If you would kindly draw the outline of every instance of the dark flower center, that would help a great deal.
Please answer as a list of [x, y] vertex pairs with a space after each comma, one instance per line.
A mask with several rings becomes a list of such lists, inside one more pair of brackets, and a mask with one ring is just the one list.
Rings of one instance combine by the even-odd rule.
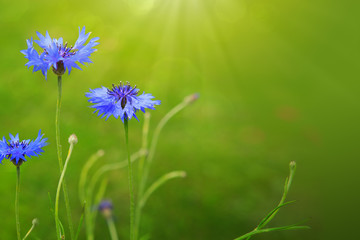
[[[9, 143], [8, 142], [8, 146], [12, 149], [15, 149], [24, 150], [28, 145], [29, 144], [24, 141], [20, 142], [19, 141], [13, 142], [13, 141]], [[11, 154], [7, 154], [5, 157], [6, 159], [10, 159], [10, 161], [12, 161], [14, 165], [19, 166], [23, 163], [23, 160], [21, 159], [20, 158], [17, 164], [15, 160], [16, 159], [12, 159], [12, 155]], [[25, 154], [22, 155], [25, 156]]]
[[[66, 41], [65, 45], [63, 45], [56, 43], [56, 46], [59, 53], [63, 58], [67, 58], [76, 54], [76, 49], [73, 49], [73, 46], [69, 47], [67, 47], [68, 43]], [[64, 62], [61, 60], [56, 63], [56, 67], [55, 69], [53, 65], [52, 68], [52, 69], [55, 74], [59, 76], [63, 75], [65, 72]], [[44, 51], [46, 54], [47, 55], [49, 54], [47, 50], [45, 48]]]
[[111, 90], [108, 89], [108, 94], [115, 97], [116, 98], [116, 102], [121, 101], [121, 105], [122, 109], [124, 109], [128, 101], [131, 103], [132, 99], [132, 97], [136, 96], [138, 94], [138, 90], [136, 89], [136, 85], [133, 87], [131, 87], [128, 81], [126, 85], [125, 84], [123, 85], [121, 81], [119, 86], [117, 86], [113, 84], [112, 86], [113, 86]]
[[65, 72], [64, 62], [61, 60], [57, 62], [56, 63], [56, 70], [52, 65], [52, 69], [55, 74], [59, 76], [63, 75]]

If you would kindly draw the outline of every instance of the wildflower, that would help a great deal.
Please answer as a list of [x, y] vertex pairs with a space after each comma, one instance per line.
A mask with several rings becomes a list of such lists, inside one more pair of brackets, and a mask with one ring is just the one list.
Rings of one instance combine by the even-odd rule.
[[10, 133], [10, 140], [6, 140], [5, 136], [0, 142], [0, 163], [4, 158], [10, 160], [14, 165], [19, 166], [27, 159], [24, 157], [39, 156], [43, 152], [42, 148], [47, 145], [47, 138], [42, 138], [45, 134], [41, 134], [41, 130], [40, 130], [36, 139], [30, 140], [25, 140], [19, 141], [19, 133], [15, 137]]
[[93, 89], [90, 89], [90, 92], [86, 93], [86, 97], [90, 99], [87, 101], [96, 104], [90, 107], [97, 109], [94, 112], [94, 113], [98, 111], [98, 116], [102, 115], [101, 118], [106, 116], [106, 120], [112, 115], [117, 119], [119, 116], [123, 122], [125, 118], [131, 119], [133, 117], [137, 119], [136, 112], [140, 110], [145, 113], [145, 108], [155, 109], [155, 105], [160, 105], [161, 101], [157, 100], [150, 100], [154, 98], [151, 94], [146, 94], [144, 93], [138, 96], [140, 90], [135, 87], [137, 86], [131, 87], [129, 83], [123, 85], [120, 81], [119, 87], [113, 84], [112, 90], [105, 87]]
[[112, 212], [113, 206], [112, 202], [107, 200], [103, 200], [103, 202], [102, 200], [98, 206], [98, 210], [102, 213], [105, 218], [111, 218], [112, 216]]
[[[77, 63], [85, 64], [83, 63], [93, 63], [89, 58], [91, 54], [95, 51], [94, 47], [100, 43], [97, 42], [98, 37], [93, 38], [85, 45], [90, 33], [85, 34], [85, 26], [79, 31], [79, 37], [75, 43], [75, 45], [69, 47], [67, 42], [63, 43], [63, 39], [61, 37], [58, 39], [52, 39], [47, 31], [45, 36], [38, 32], [36, 33], [40, 40], [35, 40], [31, 39], [27, 40], [27, 49], [21, 51], [29, 61], [25, 64], [28, 68], [34, 65], [33, 72], [40, 70], [47, 80], [47, 72], [51, 66], [54, 73], [60, 76], [64, 74], [68, 70], [69, 75], [73, 67], [82, 70]], [[35, 41], [43, 50], [43, 52], [39, 54], [37, 50], [35, 50], [33, 44]]]

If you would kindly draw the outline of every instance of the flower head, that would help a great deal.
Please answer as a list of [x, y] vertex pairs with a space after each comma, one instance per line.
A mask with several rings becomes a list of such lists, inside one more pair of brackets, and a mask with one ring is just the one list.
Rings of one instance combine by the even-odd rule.
[[30, 140], [25, 140], [19, 141], [19, 133], [15, 137], [10, 133], [10, 140], [6, 140], [5, 136], [0, 142], [0, 163], [4, 158], [10, 160], [14, 165], [19, 166], [27, 159], [24, 157], [39, 156], [43, 152], [42, 148], [47, 145], [47, 138], [42, 138], [45, 134], [41, 134], [41, 130], [40, 130], [36, 139]]
[[94, 112], [94, 113], [98, 111], [98, 116], [102, 115], [101, 118], [106, 116], [106, 120], [112, 115], [117, 119], [119, 116], [123, 122], [125, 118], [131, 119], [133, 117], [137, 119], [136, 112], [139, 110], [145, 112], [145, 108], [155, 109], [155, 105], [160, 105], [161, 102], [158, 100], [150, 100], [154, 98], [151, 94], [144, 94], [138, 95], [140, 90], [135, 87], [137, 86], [131, 87], [129, 83], [123, 85], [120, 81], [119, 87], [113, 84], [111, 90], [105, 87], [93, 89], [90, 89], [90, 92], [86, 93], [86, 97], [90, 99], [87, 101], [96, 104], [90, 107], [97, 109]]
[[[47, 31], [45, 36], [38, 32], [36, 33], [40, 40], [35, 40], [31, 39], [27, 40], [27, 49], [21, 51], [29, 61], [24, 65], [28, 67], [34, 66], [33, 71], [41, 70], [47, 80], [47, 72], [51, 66], [55, 74], [60, 75], [64, 74], [68, 70], [69, 75], [73, 67], [82, 70], [77, 63], [93, 63], [89, 58], [91, 54], [95, 51], [94, 47], [99, 44], [97, 41], [99, 37], [92, 38], [86, 45], [85, 43], [89, 37], [90, 33], [85, 34], [85, 26], [79, 31], [79, 37], [73, 46], [68, 47], [68, 42], [63, 43], [63, 38], [56, 39], [52, 39]], [[39, 54], [37, 50], [35, 50], [33, 45], [34, 41], [39, 47], [44, 50]]]
[[98, 206], [98, 209], [102, 214], [105, 218], [110, 218], [112, 217], [112, 213], [113, 205], [111, 201], [107, 200], [103, 200], [103, 202], [102, 200]]
[[102, 210], [108, 209], [112, 210], [113, 209], [113, 205], [111, 201], [107, 200], [103, 200], [103, 202], [102, 200], [98, 206], [98, 210], [100, 211], [104, 211]]

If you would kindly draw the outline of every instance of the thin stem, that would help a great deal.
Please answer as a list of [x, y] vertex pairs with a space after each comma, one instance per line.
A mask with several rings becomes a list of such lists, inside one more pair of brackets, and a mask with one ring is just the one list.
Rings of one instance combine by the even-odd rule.
[[[128, 166], [128, 161], [127, 159], [125, 160], [120, 162], [107, 164], [101, 167], [96, 171], [92, 177], [89, 182], [88, 190], [88, 194], [89, 198], [91, 198], [96, 185], [101, 177], [107, 172], [117, 170], [125, 167]], [[142, 156], [146, 155], [147, 151], [145, 150], [140, 149], [139, 151], [131, 155], [131, 161], [132, 163]]]
[[128, 160], [128, 178], [129, 182], [130, 202], [130, 240], [133, 240], [134, 238], [134, 209], [135, 211], [134, 196], [133, 177], [132, 165], [130, 153], [129, 149], [128, 136], [128, 119], [125, 115], [124, 120], [125, 140], [126, 141]]
[[[157, 126], [154, 132], [153, 139], [152, 137], [149, 153], [142, 169], [141, 177], [138, 179], [141, 179], [139, 186], [138, 195], [138, 199], [142, 199], [147, 181], [149, 173], [151, 163], [153, 159], [155, 152], [159, 136], [161, 131], [165, 125], [170, 119], [184, 108], [190, 104], [195, 99], [190, 99], [193, 95], [187, 97], [179, 104], [172, 109], [162, 118], [160, 122]], [[139, 232], [141, 217], [142, 210], [142, 206], [138, 202], [137, 204], [135, 218], [135, 240], [137, 240]]]
[[60, 125], [59, 121], [60, 117], [61, 101], [62, 89], [62, 77], [60, 76], [58, 76], [58, 93], [57, 102], [56, 117], [55, 121], [56, 127], [56, 136], [57, 154], [60, 167], [60, 171], [62, 171], [63, 166], [62, 157], [61, 147], [60, 138]]
[[109, 231], [111, 238], [111, 240], [118, 240], [118, 237], [116, 229], [113, 218], [112, 217], [108, 217], [107, 219], [107, 223], [108, 225]]
[[23, 239], [24, 240], [28, 237], [36, 225], [37, 225], [38, 221], [36, 218], [34, 220], [33, 218], [32, 225], [32, 226], [26, 234]]
[[61, 239], [60, 229], [59, 214], [59, 201], [61, 185], [63, 184], [64, 178], [67, 168], [72, 152], [74, 144], [72, 143], [70, 143], [70, 145], [68, 153], [63, 170], [62, 171], [58, 184], [55, 201], [55, 208], [54, 213], [56, 226], [57, 236], [58, 239]]
[[[142, 132], [142, 142], [141, 149], [145, 151], [146, 150], [148, 149], [148, 137], [150, 118], [150, 113], [145, 113], [144, 116], [144, 122]], [[138, 169], [138, 182], [141, 182], [142, 175], [144, 170], [144, 165], [146, 157], [146, 155], [145, 155], [139, 160]]]
[[[284, 191], [281, 199], [278, 205], [279, 206], [283, 205], [286, 199], [288, 192], [290, 189], [296, 169], [296, 164], [295, 162], [291, 162], [289, 168], [290, 166], [290, 170], [289, 177], [286, 179], [284, 187]], [[280, 208], [271, 214], [271, 215], [263, 224], [259, 225], [258, 229], [263, 227], [267, 225], [275, 216], [279, 210]]]
[[[57, 100], [56, 117], [55, 121], [56, 129], [56, 139], [57, 153], [60, 171], [60, 174], [63, 170], [62, 153], [62, 148], [60, 140], [60, 112], [61, 106], [62, 86], [62, 77], [58, 75], [58, 95]], [[71, 238], [72, 239], [74, 239], [74, 231], [70, 207], [70, 205], [67, 187], [66, 181], [64, 179], [63, 188], [64, 198], [66, 211], [67, 213], [68, 222]]]
[[[140, 158], [138, 166], [138, 182], [141, 183], [143, 175], [145, 162], [147, 156], [148, 142], [148, 136], [150, 120], [150, 112], [149, 114], [148, 112], [144, 114], [144, 122], [142, 132], [142, 143], [141, 150], [146, 152], [146, 154], [145, 154]], [[138, 201], [136, 206], [135, 213], [135, 217], [134, 236], [134, 240], [138, 239], [139, 227], [140, 222], [141, 206], [140, 208], [139, 203]], [[140, 187], [138, 190], [138, 196], [140, 196]]]
[[91, 199], [87, 197], [86, 184], [88, 176], [89, 171], [99, 158], [104, 155], [104, 151], [102, 150], [98, 150], [97, 153], [93, 154], [88, 160], [85, 164], [81, 171], [78, 189], [79, 191], [79, 197], [82, 202], [86, 201], [85, 210], [85, 224], [87, 239], [89, 240], [93, 240], [94, 238], [91, 217], [92, 213], [91, 208], [92, 204]]
[[[288, 192], [290, 189], [296, 169], [296, 164], [293, 160], [291, 163], [290, 161], [289, 168], [290, 170], [289, 177], [286, 178], [284, 186], [284, 191], [281, 199], [279, 203], [273, 212], [252, 231], [257, 231], [261, 229], [267, 225], [275, 216], [281, 207], [282, 206], [283, 206], [287, 196]], [[250, 239], [252, 235], [248, 235], [250, 236], [247, 236], [246, 240], [250, 240]]]
[[140, 182], [139, 193], [142, 195], [145, 189], [146, 182], [148, 177], [150, 166], [153, 159], [158, 140], [160, 133], [162, 129], [165, 125], [173, 116], [184, 108], [190, 103], [185, 100], [176, 106], [165, 115], [157, 126], [154, 132], [154, 135], [152, 139], [148, 157], [146, 162], [145, 164], [144, 171], [141, 183]]
[[252, 231], [246, 234], [235, 239], [233, 240], [241, 240], [246, 238], [247, 239], [257, 234], [271, 232], [275, 231], [288, 230], [292, 230], [307, 229], [311, 229], [307, 226], [300, 226], [294, 225], [291, 225], [282, 227], [268, 228], [259, 230], [255, 229]]
[[[107, 188], [108, 184], [108, 178], [104, 177], [100, 183], [98, 190], [95, 196], [94, 197], [94, 201], [92, 204], [92, 206], [99, 206], [100, 203], [103, 198]], [[90, 223], [91, 225], [92, 232], [92, 236], [91, 236], [94, 240], [94, 235], [93, 237], [95, 227], [96, 225], [96, 219], [98, 212], [99, 211], [91, 211]], [[90, 200], [90, 197], [89, 198]]]
[[90, 169], [96, 162], [100, 157], [104, 155], [104, 151], [103, 150], [99, 150], [89, 158], [87, 162], [84, 165], [82, 169], [80, 174], [80, 178], [78, 188], [80, 201], [85, 201], [86, 194], [85, 187]]
[[186, 172], [182, 171], [174, 171], [164, 175], [161, 177], [150, 186], [139, 201], [139, 205], [142, 209], [152, 193], [165, 183], [170, 180], [174, 178], [183, 178], [186, 176]]
[[19, 210], [19, 203], [20, 185], [20, 168], [21, 167], [17, 166], [17, 176], [16, 189], [15, 206], [16, 225], [17, 235], [17, 239], [20, 240], [21, 240], [20, 227]]

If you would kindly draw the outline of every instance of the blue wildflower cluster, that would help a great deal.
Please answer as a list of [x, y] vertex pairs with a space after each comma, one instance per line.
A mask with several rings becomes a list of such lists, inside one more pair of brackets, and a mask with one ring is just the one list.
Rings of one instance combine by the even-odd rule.
[[5, 136], [0, 142], [0, 163], [4, 158], [10, 160], [14, 165], [19, 166], [27, 159], [24, 157], [39, 156], [43, 152], [42, 148], [47, 145], [47, 138], [43, 138], [44, 134], [41, 134], [41, 130], [40, 130], [36, 139], [30, 140], [25, 140], [19, 141], [19, 133], [15, 137], [10, 133], [10, 140], [6, 140]]
[[94, 113], [98, 111], [98, 116], [102, 115], [101, 118], [106, 116], [106, 120], [112, 115], [117, 119], [119, 116], [123, 122], [125, 118], [131, 119], [133, 117], [137, 119], [136, 112], [139, 110], [145, 112], [145, 108], [151, 109], [155, 110], [155, 105], [160, 105], [161, 101], [157, 100], [150, 100], [155, 97], [150, 94], [144, 94], [138, 95], [140, 90], [135, 87], [137, 86], [131, 87], [129, 83], [123, 85], [120, 81], [120, 83], [117, 87], [114, 83], [111, 89], [104, 87], [89, 90], [91, 91], [85, 94], [90, 99], [87, 101], [96, 104], [90, 107], [97, 109], [94, 112]]
[[[64, 43], [62, 38], [56, 39], [51, 38], [47, 31], [45, 36], [38, 32], [36, 33], [40, 40], [32, 40], [34, 39], [27, 40], [27, 49], [21, 51], [29, 61], [25, 64], [28, 68], [33, 66], [33, 72], [41, 70], [47, 80], [47, 72], [51, 66], [55, 74], [60, 75], [64, 74], [68, 70], [69, 75], [73, 67], [82, 70], [78, 64], [79, 63], [83, 64], [92, 62], [89, 57], [95, 51], [94, 47], [99, 44], [97, 41], [99, 37], [92, 38], [86, 45], [85, 43], [89, 37], [90, 33], [85, 34], [85, 26], [79, 31], [79, 36], [74, 46], [68, 47], [68, 42]], [[44, 50], [39, 54], [37, 50], [34, 49], [34, 42], [38, 44], [39, 47]]]

